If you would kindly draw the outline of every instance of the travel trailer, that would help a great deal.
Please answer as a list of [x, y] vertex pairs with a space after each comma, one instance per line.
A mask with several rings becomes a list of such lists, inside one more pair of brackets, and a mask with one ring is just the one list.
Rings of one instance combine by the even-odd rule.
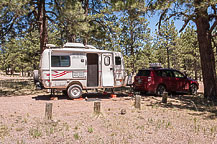
[[34, 79], [37, 87], [41, 89], [45, 88], [48, 89], [57, 89], [61, 90], [66, 91], [68, 96], [72, 99], [81, 97], [82, 93], [82, 90], [92, 89], [107, 88], [112, 88], [125, 86], [127, 82], [125, 73], [124, 68], [124, 63], [122, 54], [120, 52], [116, 52], [96, 49], [94, 46], [88, 45], [84, 46], [83, 44], [79, 43], [67, 43], [62, 47], [56, 47], [55, 45], [49, 44], [47, 46], [48, 48], [44, 50], [41, 56], [39, 70], [34, 70]]

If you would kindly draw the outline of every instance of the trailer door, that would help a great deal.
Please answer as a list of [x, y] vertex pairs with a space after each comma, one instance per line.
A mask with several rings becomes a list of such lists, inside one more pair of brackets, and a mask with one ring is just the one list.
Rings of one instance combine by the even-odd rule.
[[114, 55], [114, 74], [115, 86], [118, 86], [119, 87], [123, 85], [124, 83], [124, 77], [125, 79], [124, 74], [124, 63], [122, 55], [120, 52], [115, 52]]
[[114, 72], [113, 65], [113, 61], [112, 57], [113, 58], [111, 53], [106, 53], [102, 54], [102, 86], [114, 86], [114, 79], [113, 70]]

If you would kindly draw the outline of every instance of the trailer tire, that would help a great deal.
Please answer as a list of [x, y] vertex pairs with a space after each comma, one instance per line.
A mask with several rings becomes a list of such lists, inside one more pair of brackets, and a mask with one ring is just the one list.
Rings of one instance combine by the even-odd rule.
[[38, 72], [40, 72], [38, 70], [34, 70], [33, 73], [33, 77], [35, 85], [37, 82], [39, 82], [39, 76]]
[[80, 98], [82, 94], [82, 90], [81, 86], [77, 84], [75, 84], [71, 85], [67, 90], [67, 93], [69, 98], [72, 99]]

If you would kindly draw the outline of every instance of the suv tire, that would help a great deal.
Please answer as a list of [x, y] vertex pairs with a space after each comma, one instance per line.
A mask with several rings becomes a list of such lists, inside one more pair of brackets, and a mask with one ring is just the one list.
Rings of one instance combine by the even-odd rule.
[[166, 87], [163, 85], [159, 85], [156, 90], [156, 95], [158, 96], [162, 96], [165, 91], [166, 91]]
[[192, 95], [196, 95], [197, 93], [198, 88], [197, 88], [196, 84], [191, 84], [190, 87], [190, 94]]

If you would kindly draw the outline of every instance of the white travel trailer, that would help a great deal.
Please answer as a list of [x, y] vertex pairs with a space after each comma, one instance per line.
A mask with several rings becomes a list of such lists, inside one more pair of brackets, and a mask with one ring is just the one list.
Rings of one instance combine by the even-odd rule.
[[116, 52], [96, 49], [95, 47], [88, 45], [84, 46], [83, 44], [79, 43], [67, 43], [62, 47], [56, 47], [50, 44], [47, 45], [48, 49], [44, 50], [41, 56], [40, 62], [39, 71], [34, 71], [34, 79], [37, 87], [41, 88], [52, 89], [66, 90], [68, 95], [71, 99], [78, 98], [82, 95], [82, 90], [89, 89], [108, 88], [112, 88], [125, 86], [127, 81], [125, 76], [123, 56], [120, 52]]

